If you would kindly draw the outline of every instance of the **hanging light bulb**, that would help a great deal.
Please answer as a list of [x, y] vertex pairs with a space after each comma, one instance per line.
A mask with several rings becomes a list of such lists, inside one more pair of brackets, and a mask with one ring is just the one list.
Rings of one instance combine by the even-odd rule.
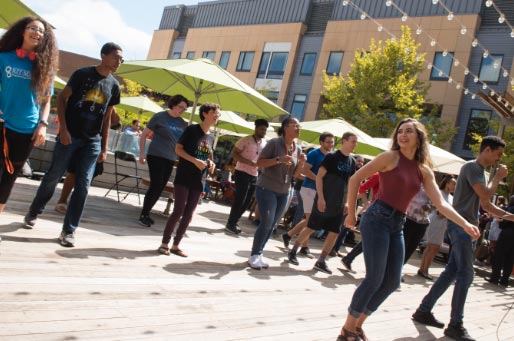
[[502, 13], [498, 19], [498, 22], [501, 24], [505, 22], [505, 15]]
[[514, 38], [514, 29], [513, 29], [510, 34], [511, 38]]
[[499, 64], [496, 60], [493, 64], [493, 68], [496, 69], [499, 67]]
[[379, 25], [377, 28], [378, 31], [381, 32], [383, 31], [383, 26]]
[[448, 83], [450, 83], [450, 85], [453, 81], [452, 77], [449, 77], [448, 79]]
[[493, 2], [492, 0], [487, 0], [485, 4], [487, 8], [488, 7], [491, 7]]
[[416, 56], [416, 61], [420, 61], [421, 60], [421, 56], [419, 55]]
[[393, 35], [390, 39], [391, 42], [395, 42], [396, 41], [396, 37], [394, 36]]
[[458, 66], [460, 64], [459, 60], [455, 59], [454, 60], [454, 64], [453, 62], [454, 66]]
[[432, 0], [433, 5], [437, 5], [439, 0]]
[[456, 84], [456, 88], [458, 91], [461, 87], [461, 84], [459, 83]]
[[478, 44], [478, 40], [475, 38], [472, 42], [472, 47], [476, 47]]
[[448, 16], [447, 17], [448, 20], [451, 21], [454, 19], [454, 15], [453, 12], [449, 12]]
[[444, 50], [442, 54], [445, 58], [448, 54], [448, 51], [446, 50]]
[[342, 6], [346, 6], [350, 3], [349, 2], [348, 0], [343, 0], [342, 4], [344, 5]]
[[467, 88], [464, 90], [464, 94], [467, 95], [469, 94], [469, 90]]
[[473, 80], [475, 84], [476, 83], [477, 83], [479, 79], [478, 80], [478, 76], [475, 76]]
[[490, 96], [494, 96], [496, 94], [494, 90], [491, 90], [490, 95]]
[[410, 51], [409, 47], [404, 47], [404, 52], [409, 52]]
[[404, 23], [405, 22], [408, 20], [408, 16], [405, 14], [404, 14], [401, 19]]
[[513, 80], [512, 79], [510, 83], [513, 87], [514, 85], [514, 79]]
[[442, 77], [443, 75], [443, 71], [439, 71], [438, 74], [439, 77]]
[[433, 66], [430, 62], [427, 66], [427, 69], [430, 69], [428, 70], [432, 69]]
[[436, 44], [436, 40], [434, 39], [432, 39], [430, 43], [430, 44], [433, 48]]
[[508, 70], [505, 69], [503, 72], [503, 77], [508, 77], [509, 72], [508, 74]]
[[390, 7], [392, 5], [392, 1], [391, 0], [387, 0], [385, 4], [386, 4], [387, 7]]
[[467, 33], [467, 28], [463, 26], [460, 31], [461, 34], [464, 35]]
[[418, 27], [416, 30], [416, 34], [419, 35], [423, 32], [422, 31], [421, 27]]
[[489, 87], [488, 86], [485, 82], [482, 87], [483, 90], [485, 90]]
[[474, 100], [476, 97], [476, 95], [474, 94], [470, 97]]
[[468, 68], [467, 67], [464, 71], [464, 75], [468, 75], [470, 72]]
[[360, 17], [361, 20], [365, 20], [367, 16], [365, 12], [362, 12], [361, 16]]
[[489, 54], [488, 50], [485, 50], [483, 54], [483, 57], [486, 58], [490, 55]]
[[500, 96], [499, 95], [497, 101], [500, 102], [502, 101], [502, 97]]

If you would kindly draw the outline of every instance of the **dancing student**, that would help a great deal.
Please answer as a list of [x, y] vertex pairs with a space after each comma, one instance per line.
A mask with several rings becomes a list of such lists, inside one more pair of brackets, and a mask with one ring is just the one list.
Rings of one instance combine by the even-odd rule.
[[53, 77], [58, 67], [58, 52], [56, 40], [50, 25], [41, 18], [25, 17], [13, 24], [3, 35], [0, 39], [0, 141], [3, 151], [0, 155], [0, 213], [2, 213], [20, 171], [28, 158], [33, 147], [43, 144], [45, 140], [50, 108], [50, 98], [53, 92]]
[[[214, 136], [210, 134], [210, 130], [217, 122], [220, 116], [219, 109], [219, 105], [214, 103], [204, 103], [199, 110], [201, 122], [202, 123], [188, 126], [176, 144], [175, 151], [179, 157], [179, 161], [174, 182], [174, 209], [166, 224], [161, 244], [158, 250], [159, 253], [166, 255], [174, 254], [183, 257], [188, 255], [179, 248], [179, 244], [183, 237], [189, 225], [202, 193], [208, 172], [212, 174], [215, 169], [215, 165], [213, 161], [213, 150]], [[177, 224], [178, 226], [172, 247], [168, 248], [169, 242]]]
[[362, 326], [366, 319], [399, 287], [404, 257], [404, 243], [402, 230], [406, 217], [405, 212], [410, 201], [420, 190], [422, 183], [428, 197], [441, 212], [459, 225], [475, 240], [479, 235], [478, 228], [469, 223], [454, 210], [442, 197], [435, 182], [434, 175], [430, 166], [428, 150], [428, 140], [425, 127], [413, 117], [400, 120], [393, 133], [391, 150], [382, 153], [358, 171], [350, 178], [348, 192], [348, 213], [344, 226], [354, 227], [356, 223], [356, 201], [359, 184], [374, 173], [379, 172], [380, 186], [377, 198], [361, 217], [360, 227], [366, 271], [366, 276], [354, 293], [348, 310], [348, 314], [337, 341], [366, 339]]

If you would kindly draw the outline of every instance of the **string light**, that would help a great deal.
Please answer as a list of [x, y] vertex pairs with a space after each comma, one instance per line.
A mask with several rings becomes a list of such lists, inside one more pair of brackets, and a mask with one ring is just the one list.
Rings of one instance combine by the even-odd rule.
[[497, 101], [500, 102], [502, 101], [502, 97], [500, 96], [499, 95]]
[[430, 43], [430, 44], [433, 48], [436, 44], [436, 40], [434, 39], [432, 39]]
[[454, 59], [454, 64], [453, 62], [454, 66], [458, 66], [460, 63], [458, 59]]
[[464, 75], [468, 75], [470, 72], [468, 68], [466, 66], [464, 73]]
[[448, 16], [447, 17], [448, 20], [451, 21], [454, 19], [454, 15], [453, 12], [449, 12]]
[[383, 31], [383, 26], [378, 26], [377, 29], [380, 33], [381, 32]]
[[473, 80], [474, 83], [477, 83], [479, 79], [478, 76], [475, 76]]
[[490, 96], [494, 96], [496, 94], [494, 90], [491, 90], [490, 95]]
[[474, 94], [472, 94], [471, 98], [474, 100], [476, 97], [476, 95]]
[[485, 82], [482, 86], [482, 89], [485, 90], [489, 87], [488, 86]]
[[448, 83], [450, 83], [450, 85], [453, 81], [452, 77], [449, 77], [448, 79]]
[[392, 1], [391, 0], [387, 0], [385, 4], [386, 4], [387, 7], [390, 7], [392, 5]]
[[429, 70], [432, 69], [433, 66], [432, 63], [429, 63], [427, 66], [427, 67]]
[[469, 90], [467, 88], [464, 90], [464, 94], [467, 95], [469, 94]]
[[487, 50], [486, 49], [483, 53], [483, 57], [486, 58], [489, 56], [489, 51]]
[[349, 2], [348, 0], [343, 0], [342, 4], [344, 5], [342, 6], [346, 6], [350, 3]]
[[432, 0], [432, 4], [435, 5], [439, 4], [438, 3], [438, 0]]
[[498, 21], [501, 25], [502, 24], [505, 22], [505, 15], [502, 13], [498, 19]]
[[365, 20], [367, 16], [365, 12], [363, 12], [360, 17], [361, 20]]
[[487, 0], [485, 4], [487, 8], [488, 7], [491, 7], [493, 3], [493, 1], [491, 0]]
[[408, 16], [407, 15], [403, 15], [401, 19], [404, 23], [405, 22], [408, 20]]
[[466, 27], [462, 27], [460, 31], [461, 35], [465, 35], [467, 32], [467, 28]]
[[456, 88], [458, 91], [461, 87], [461, 84], [459, 83], [456, 84]]
[[504, 70], [503, 73], [503, 77], [508, 77], [508, 73], [509, 74], [507, 70]]
[[419, 35], [423, 32], [422, 31], [421, 27], [418, 27], [416, 30], [416, 34]]

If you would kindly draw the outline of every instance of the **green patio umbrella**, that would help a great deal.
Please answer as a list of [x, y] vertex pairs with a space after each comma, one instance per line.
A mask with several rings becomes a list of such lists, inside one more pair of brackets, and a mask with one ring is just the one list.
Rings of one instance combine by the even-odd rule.
[[58, 76], [55, 76], [54, 81], [54, 88], [56, 89], [63, 90], [67, 83], [67, 82], [63, 80], [63, 79]]
[[[231, 74], [209, 59], [198, 59], [194, 60], [184, 59], [176, 59], [172, 60], [161, 60], [131, 61], [123, 63], [116, 73], [117, 75], [137, 82], [157, 92], [168, 95], [181, 94], [194, 100], [193, 111], [198, 103], [213, 102], [218, 103], [223, 110], [229, 110], [244, 113], [249, 113], [269, 118], [289, 113]], [[189, 121], [191, 124], [192, 118], [191, 114]]]
[[12, 24], [18, 20], [24, 17], [29, 16], [39, 17], [38, 15], [20, 1], [18, 0], [0, 0], [0, 28], [6, 29]]
[[299, 139], [309, 143], [319, 144], [319, 135], [326, 131], [331, 132], [336, 137], [336, 141], [340, 143], [342, 136], [345, 132], [353, 132], [358, 138], [358, 144], [355, 150], [355, 154], [361, 154], [375, 156], [387, 149], [383, 144], [341, 118], [321, 120], [301, 122], [301, 129]]
[[116, 106], [129, 112], [137, 113], [140, 120], [142, 116], [151, 116], [156, 113], [165, 110], [159, 105], [150, 99], [146, 96], [135, 96], [131, 97], [121, 97], [120, 102], [121, 103]]

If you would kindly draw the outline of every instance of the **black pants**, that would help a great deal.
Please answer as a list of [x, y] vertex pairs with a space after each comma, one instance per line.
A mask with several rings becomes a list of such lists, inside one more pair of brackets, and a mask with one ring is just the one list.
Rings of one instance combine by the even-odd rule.
[[174, 163], [175, 161], [152, 155], [147, 155], [147, 161], [149, 170], [150, 184], [145, 196], [141, 215], [148, 216], [155, 204], [158, 200], [171, 175]]
[[232, 226], [236, 225], [239, 220], [248, 207], [255, 192], [255, 185], [257, 177], [241, 171], [235, 170], [234, 174], [235, 184], [235, 194], [229, 217], [227, 224]]
[[405, 251], [404, 264], [408, 261], [416, 249], [424, 235], [427, 228], [429, 224], [418, 223], [411, 219], [407, 218], [405, 223], [403, 232], [404, 234], [405, 247]]
[[9, 158], [12, 163], [14, 170], [13, 174], [8, 174], [5, 164], [5, 160], [3, 152], [4, 135], [3, 132], [3, 124], [0, 124], [0, 146], [1, 150], [0, 155], [0, 204], [5, 204], [9, 197], [16, 179], [22, 168], [28, 158], [33, 147], [32, 138], [32, 134], [22, 134], [6, 128], [6, 133], [5, 137], [9, 148]]
[[514, 228], [504, 228], [501, 232], [497, 241], [495, 255], [494, 259], [492, 263], [492, 270], [491, 281], [499, 281], [503, 284], [508, 284], [509, 278], [513, 268], [514, 262]]

